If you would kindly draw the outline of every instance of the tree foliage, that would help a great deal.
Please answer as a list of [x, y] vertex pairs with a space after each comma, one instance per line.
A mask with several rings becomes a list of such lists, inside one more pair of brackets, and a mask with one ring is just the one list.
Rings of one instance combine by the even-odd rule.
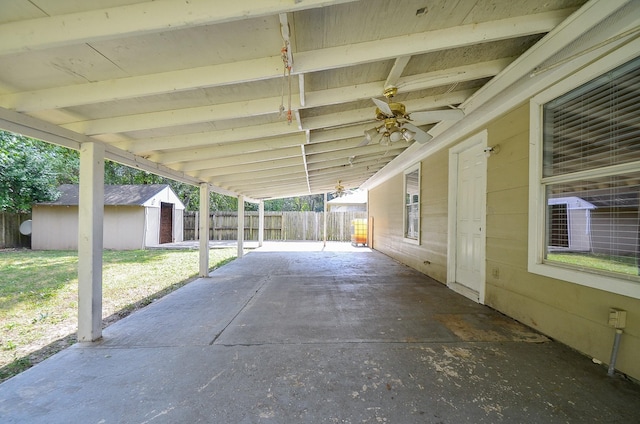
[[58, 148], [43, 148], [43, 142], [0, 130], [0, 210], [12, 212], [28, 212], [34, 202], [45, 202], [55, 200], [59, 194], [56, 188], [64, 153]]
[[[55, 200], [59, 194], [57, 188], [60, 184], [79, 184], [79, 153], [76, 151], [0, 130], [0, 210], [16, 212], [25, 212], [30, 210], [33, 203], [51, 201]], [[104, 174], [105, 184], [169, 184], [184, 204], [187, 210], [195, 211], [199, 209], [199, 188], [188, 184], [182, 183], [107, 160]], [[266, 200], [265, 211], [323, 211], [323, 195], [313, 195], [293, 198]], [[210, 211], [236, 211], [239, 199], [211, 192], [209, 206]], [[245, 203], [245, 210], [250, 211], [259, 209], [257, 204]]]

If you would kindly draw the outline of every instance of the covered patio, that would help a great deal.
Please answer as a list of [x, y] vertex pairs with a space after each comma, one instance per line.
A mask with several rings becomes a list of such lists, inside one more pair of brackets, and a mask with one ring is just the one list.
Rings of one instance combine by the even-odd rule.
[[101, 341], [77, 344], [16, 377], [0, 385], [0, 414], [4, 423], [117, 423], [302, 423], [391, 423], [640, 422], [640, 387], [618, 375], [608, 378], [605, 367], [509, 318], [457, 294], [432, 279], [371, 249], [344, 244], [300, 243], [267, 243], [259, 248], [105, 329]]

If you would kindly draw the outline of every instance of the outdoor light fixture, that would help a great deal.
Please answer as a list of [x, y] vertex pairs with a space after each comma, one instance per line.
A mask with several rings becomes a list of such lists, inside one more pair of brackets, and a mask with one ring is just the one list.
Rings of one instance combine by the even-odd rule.
[[489, 146], [485, 147], [483, 151], [484, 151], [486, 157], [488, 158], [493, 155], [499, 153], [500, 149], [500, 146], [498, 145], [494, 145], [496, 146]]

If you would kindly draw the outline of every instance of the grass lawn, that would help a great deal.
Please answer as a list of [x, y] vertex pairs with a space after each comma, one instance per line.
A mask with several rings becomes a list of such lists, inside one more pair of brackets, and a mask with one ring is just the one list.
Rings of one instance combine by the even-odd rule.
[[639, 269], [636, 258], [629, 256], [615, 256], [587, 253], [577, 253], [550, 253], [546, 256], [548, 260], [571, 265], [583, 268], [588, 268], [616, 273], [632, 275], [638, 275]]
[[[76, 342], [77, 320], [77, 252], [19, 250], [15, 251], [0, 251], [0, 382], [24, 370]], [[191, 281], [198, 273], [199, 252], [195, 250], [141, 250], [137, 251], [103, 251], [103, 326], [106, 326]], [[234, 259], [237, 253], [236, 248], [210, 249], [210, 268], [216, 268]]]

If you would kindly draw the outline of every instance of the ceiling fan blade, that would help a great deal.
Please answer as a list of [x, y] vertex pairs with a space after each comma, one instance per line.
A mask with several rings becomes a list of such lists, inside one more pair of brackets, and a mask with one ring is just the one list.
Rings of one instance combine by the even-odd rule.
[[392, 111], [388, 104], [385, 102], [381, 100], [374, 98], [372, 98], [372, 100], [376, 105], [386, 116], [390, 117], [394, 116]]
[[419, 143], [423, 144], [429, 141], [434, 137], [431, 135], [414, 125], [410, 123], [409, 123], [404, 122], [402, 126], [414, 132], [415, 132], [414, 140]]
[[430, 123], [435, 123], [441, 121], [455, 121], [464, 118], [464, 112], [460, 109], [449, 109], [447, 110], [438, 110], [418, 112], [414, 112], [410, 114], [411, 119], [425, 124]]

